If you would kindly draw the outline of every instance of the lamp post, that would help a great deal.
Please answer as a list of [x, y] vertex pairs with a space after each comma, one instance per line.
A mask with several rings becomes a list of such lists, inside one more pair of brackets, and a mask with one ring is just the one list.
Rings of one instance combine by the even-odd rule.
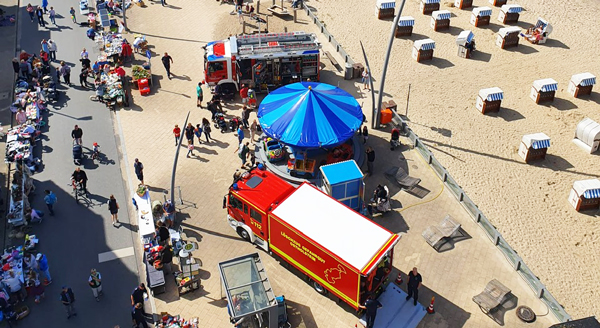
[[[172, 171], [171, 184], [171, 191], [170, 200], [174, 207], [175, 202], [174, 198], [175, 192], [174, 187], [175, 189], [175, 184], [176, 170], [178, 159], [179, 151], [181, 147], [181, 144], [183, 139], [184, 133], [181, 133], [179, 139], [176, 149], [175, 157], [174, 159]], [[184, 130], [187, 125], [187, 124], [189, 118], [190, 112], [188, 111], [184, 125], [183, 124]]]
[[380, 128], [380, 119], [382, 102], [385, 80], [387, 69], [388, 64], [392, 46], [395, 37], [395, 33], [403, 8], [406, 0], [403, 0], [400, 7], [398, 12], [393, 22], [391, 33], [384, 62], [380, 84], [378, 100], [376, 108], [374, 110], [376, 114], [373, 119], [372, 128]]

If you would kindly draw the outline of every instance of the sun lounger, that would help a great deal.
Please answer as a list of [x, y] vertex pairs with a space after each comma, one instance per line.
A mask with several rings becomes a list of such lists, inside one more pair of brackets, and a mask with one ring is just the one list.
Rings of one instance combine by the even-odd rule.
[[399, 167], [393, 167], [385, 172], [385, 176], [389, 178], [393, 182], [397, 183], [401, 187], [407, 189], [412, 189], [421, 182], [421, 179], [417, 178], [410, 177], [407, 172], [403, 169]]
[[491, 312], [492, 312], [506, 301], [508, 297], [507, 297], [512, 291], [497, 280], [493, 279], [488, 283], [483, 292], [473, 297], [473, 301], [479, 306], [481, 310], [489, 316]]
[[461, 231], [461, 226], [459, 223], [455, 222], [453, 218], [447, 215], [440, 224], [433, 226], [429, 226], [422, 234], [423, 237], [429, 245], [433, 247], [435, 250], [439, 251], [439, 248], [446, 242], [458, 234], [461, 236], [465, 236]]

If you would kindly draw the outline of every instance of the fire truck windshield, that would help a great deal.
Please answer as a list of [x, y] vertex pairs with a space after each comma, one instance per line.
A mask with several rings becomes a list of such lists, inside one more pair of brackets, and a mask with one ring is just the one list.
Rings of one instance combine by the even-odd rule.
[[207, 66], [208, 66], [208, 73], [211, 74], [217, 71], [221, 71], [225, 69], [224, 68], [223, 62], [209, 62]]

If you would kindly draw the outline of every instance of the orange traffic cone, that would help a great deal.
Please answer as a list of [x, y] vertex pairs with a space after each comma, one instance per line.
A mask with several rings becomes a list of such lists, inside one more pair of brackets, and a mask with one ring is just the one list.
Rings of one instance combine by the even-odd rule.
[[427, 312], [430, 314], [434, 313], [434, 306], [433, 308], [435, 297], [432, 297], [431, 302], [428, 308], [427, 307]]
[[395, 281], [396, 284], [401, 285], [403, 281], [402, 280], [401, 273], [398, 273], [397, 279]]

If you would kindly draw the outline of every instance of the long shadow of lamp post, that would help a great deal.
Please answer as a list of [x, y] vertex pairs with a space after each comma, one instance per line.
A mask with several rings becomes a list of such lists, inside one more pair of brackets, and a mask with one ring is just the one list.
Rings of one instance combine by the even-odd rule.
[[[373, 114], [372, 123], [371, 125], [373, 129], [380, 128], [380, 119], [383, 93], [388, 64], [395, 35], [399, 20], [406, 0], [403, 0], [401, 4], [398, 12], [393, 22], [389, 41], [383, 67], [379, 90], [378, 100], [376, 106], [374, 99], [375, 99], [374, 92], [373, 83], [372, 79], [369, 79], [370, 83], [372, 97], [373, 103], [373, 108], [372, 110]], [[361, 46], [368, 72], [372, 75], [372, 72], [369, 66], [366, 54], [363, 47], [361, 41]]]

